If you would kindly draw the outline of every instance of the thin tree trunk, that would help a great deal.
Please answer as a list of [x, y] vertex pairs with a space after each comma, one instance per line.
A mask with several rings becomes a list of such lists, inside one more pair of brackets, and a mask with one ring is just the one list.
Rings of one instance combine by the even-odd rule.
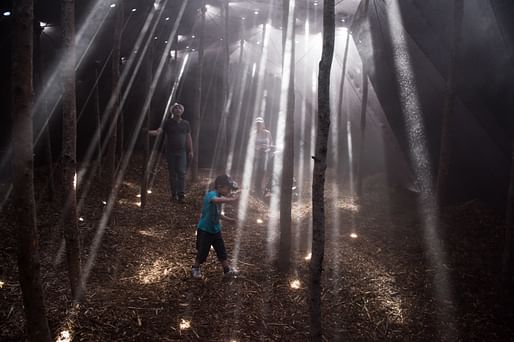
[[193, 182], [197, 180], [198, 174], [198, 161], [199, 157], [198, 153], [199, 149], [199, 137], [201, 122], [201, 112], [203, 99], [202, 96], [203, 71], [204, 49], [205, 21], [206, 9], [205, 0], [202, 0], [201, 13], [201, 20], [199, 38], [198, 63], [196, 84], [197, 88], [197, 100], [195, 104], [193, 125], [192, 129], [193, 151], [193, 158], [191, 168], [191, 179]]
[[77, 301], [82, 290], [81, 279], [80, 242], [77, 221], [76, 192], [76, 169], [77, 165], [76, 158], [76, 107], [75, 62], [75, 4], [74, 0], [62, 0], [63, 41], [65, 62], [63, 68], [63, 171], [63, 184], [66, 196], [66, 200], [64, 212], [63, 225], [64, 234], [66, 245], [66, 253], [72, 297]]
[[368, 92], [369, 85], [368, 80], [368, 74], [366, 65], [366, 61], [363, 61], [362, 80], [362, 88], [361, 111], [360, 134], [360, 141], [359, 148], [358, 161], [356, 166], [357, 184], [357, 198], [361, 198], [362, 194], [363, 172], [363, 167], [362, 167], [365, 148], [366, 125], [367, 119], [367, 114]]
[[[287, 56], [290, 64], [286, 120], [284, 144], [284, 150], [281, 183], [280, 210], [280, 230], [279, 253], [278, 265], [281, 272], [287, 272], [290, 266], [291, 246], [291, 226], [292, 220], [291, 216], [292, 198], [292, 191], [294, 172], [294, 121], [295, 99], [294, 89], [295, 55], [295, 0], [283, 0], [284, 8], [288, 8], [287, 13], [284, 17], [283, 27], [286, 28], [287, 33], [283, 42], [283, 66], [285, 65]], [[288, 38], [290, 40], [291, 48], [290, 57], [286, 55], [286, 47]]]
[[513, 271], [513, 258], [512, 251], [514, 247], [514, 240], [513, 236], [514, 224], [514, 145], [513, 143], [512, 154], [511, 173], [509, 189], [508, 194], [508, 198], [506, 216], [506, 223], [505, 238], [503, 255], [502, 260], [502, 274], [504, 289], [512, 291], [510, 285], [512, 281]]
[[102, 151], [101, 128], [101, 121], [100, 100], [99, 91], [100, 81], [99, 76], [100, 78], [99, 70], [98, 72], [99, 66], [98, 60], [95, 64], [95, 83], [94, 96], [93, 100], [94, 104], [95, 115], [97, 122], [97, 127], [95, 133], [97, 135], [96, 139], [98, 143], [96, 164], [98, 180], [102, 178], [103, 171], [102, 156]]
[[33, 124], [31, 119], [33, 103], [33, 66], [32, 62], [33, 54], [33, 0], [19, 0], [14, 3], [14, 28], [12, 74], [13, 104], [13, 143], [14, 183], [13, 181], [18, 247], [18, 262], [19, 278], [22, 294], [26, 323], [27, 336], [30, 341], [52, 341], [46, 316], [45, 304], [40, 276], [39, 242], [36, 221], [35, 199], [33, 177]]
[[219, 158], [218, 163], [218, 169], [224, 171], [227, 159], [227, 123], [229, 111], [228, 105], [229, 97], [229, 71], [230, 63], [229, 40], [229, 0], [225, 0], [223, 4], [224, 10], [224, 28], [223, 41], [224, 61], [223, 65], [224, 69], [223, 82], [223, 100], [222, 105], [221, 132], [220, 137], [221, 137]]
[[[113, 52], [114, 57], [117, 57], [117, 65], [116, 74], [113, 73], [113, 78], [116, 77], [116, 86], [118, 85], [120, 76], [121, 52], [121, 46], [123, 31], [124, 13], [124, 9], [123, 0], [118, 0], [118, 5], [116, 9], [116, 15], [115, 32]], [[124, 131], [125, 125], [123, 109], [119, 108], [120, 112], [119, 112], [117, 128], [118, 129], [117, 136], [117, 144], [118, 144], [116, 156], [117, 156], [117, 164], [119, 164], [123, 158], [124, 150]], [[116, 58], [114, 58], [113, 63], [115, 62]], [[118, 105], [119, 107], [119, 100]]]
[[[42, 34], [43, 30], [38, 20], [35, 17], [33, 21], [34, 33], [34, 49], [33, 53], [34, 73], [34, 83], [35, 93], [39, 95], [42, 93], [43, 86], [42, 81], [42, 72], [44, 63], [43, 58], [43, 52], [40, 47], [40, 35]], [[54, 197], [55, 191], [52, 150], [50, 127], [50, 122], [46, 127], [44, 132], [45, 140], [43, 144], [43, 149], [44, 159], [48, 175], [47, 194], [49, 200], [52, 201]], [[44, 97], [43, 102], [41, 117], [49, 116], [48, 109], [47, 99]]]
[[[336, 161], [336, 173], [338, 178], [344, 180], [349, 178], [350, 169], [351, 165], [348, 165], [350, 160], [349, 155], [349, 148], [347, 140], [348, 131], [347, 126], [348, 118], [348, 114], [343, 108], [344, 91], [345, 79], [347, 67], [348, 55], [350, 40], [350, 27], [348, 27], [346, 36], [346, 40], [343, 60], [338, 102], [338, 114], [337, 118], [339, 121], [338, 125], [340, 133], [342, 137], [341, 142], [342, 152], [340, 160]], [[346, 169], [343, 168], [345, 164], [347, 165]], [[344, 182], [340, 182], [341, 186]]]
[[445, 92], [444, 106], [442, 118], [441, 138], [437, 184], [437, 193], [440, 207], [443, 207], [447, 201], [447, 194], [450, 163], [451, 163], [450, 128], [455, 109], [456, 95], [456, 82], [455, 78], [457, 62], [457, 55], [460, 46], [462, 33], [462, 28], [463, 8], [464, 4], [463, 0], [454, 0], [453, 27], [453, 36], [450, 53], [450, 59]]
[[330, 75], [332, 62], [334, 51], [335, 29], [335, 7], [334, 0], [325, 0], [323, 12], [323, 43], [322, 56], [319, 65], [318, 88], [318, 124], [316, 140], [316, 150], [314, 160], [313, 180], [312, 184], [313, 228], [312, 255], [310, 266], [310, 293], [309, 304], [311, 327], [311, 341], [322, 341], [321, 302], [321, 277], [324, 254], [325, 234], [325, 220], [324, 197], [325, 173], [327, 166], [327, 159], [328, 139], [330, 127]]
[[108, 139], [108, 148], [106, 160], [106, 169], [108, 174], [111, 187], [114, 187], [114, 183], [116, 171], [116, 166], [118, 158], [116, 153], [118, 148], [118, 131], [119, 129], [118, 124], [119, 120], [116, 116], [120, 102], [119, 101], [119, 93], [117, 89], [120, 76], [120, 46], [121, 42], [122, 20], [121, 8], [115, 8], [115, 25], [113, 35], [113, 50], [111, 62], [112, 73], [111, 96], [115, 96], [115, 103], [112, 121], [112, 135]]
[[[147, 202], [148, 188], [150, 176], [150, 172], [152, 169], [152, 165], [150, 165], [150, 138], [148, 133], [149, 125], [149, 120], [151, 113], [152, 107], [150, 102], [148, 110], [145, 114], [145, 119], [143, 125], [142, 133], [144, 156], [144, 163], [143, 174], [141, 180], [141, 208], [145, 208]], [[153, 44], [151, 44], [147, 53], [146, 60], [146, 88], [150, 89], [153, 79]], [[175, 58], [175, 63], [178, 63], [176, 59]]]

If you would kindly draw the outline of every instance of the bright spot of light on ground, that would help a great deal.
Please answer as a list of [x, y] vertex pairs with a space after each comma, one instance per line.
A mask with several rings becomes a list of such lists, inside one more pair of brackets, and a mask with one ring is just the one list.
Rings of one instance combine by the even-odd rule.
[[181, 319], [181, 321], [179, 325], [180, 330], [185, 330], [190, 328], [191, 326], [191, 322], [189, 320]]
[[337, 202], [337, 207], [341, 209], [347, 210], [351, 212], [359, 212], [360, 209], [358, 205], [351, 199], [342, 199]]
[[312, 253], [308, 253], [305, 257], [304, 259], [308, 261], [309, 259], [310, 261], [312, 257]]
[[300, 288], [300, 284], [301, 284], [299, 280], [297, 279], [294, 280], [290, 282], [290, 287], [293, 289], [298, 289]]
[[69, 342], [72, 340], [72, 336], [69, 330], [63, 330], [65, 331], [61, 331], [61, 332], [58, 336], [56, 340], [56, 342]]
[[352, 233], [351, 232], [350, 237], [354, 239], [358, 238], [358, 235], [356, 233]]
[[11, 15], [11, 12], [9, 11], [5, 11], [4, 13], [3, 11], [3, 16], [7, 16], [6, 17]]
[[116, 3], [115, 5], [114, 3], [109, 6], [112, 8], [116, 7]]
[[141, 207], [141, 202], [135, 202], [134, 204], [139, 207]]
[[147, 190], [147, 194], [152, 194], [152, 190]]
[[3, 281], [0, 281], [0, 289], [2, 289], [5, 284]]
[[102, 201], [102, 204], [105, 205], [108, 203], [106, 201]]
[[259, 218], [260, 219], [258, 219], [255, 221], [259, 224], [262, 224], [263, 222], [263, 220]]
[[136, 196], [137, 198], [141, 198], [141, 194], [137, 194]]
[[79, 221], [84, 222], [84, 218], [83, 217], [79, 217]]
[[136, 12], [136, 8], [134, 8], [130, 11], [132, 12]]

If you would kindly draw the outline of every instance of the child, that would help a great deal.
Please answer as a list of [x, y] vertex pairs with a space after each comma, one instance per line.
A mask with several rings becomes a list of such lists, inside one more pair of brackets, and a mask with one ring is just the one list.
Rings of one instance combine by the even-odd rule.
[[223, 267], [224, 275], [231, 275], [235, 274], [235, 270], [230, 267], [227, 261], [227, 256], [225, 247], [221, 232], [221, 227], [220, 218], [234, 223], [236, 220], [225, 216], [221, 214], [221, 207], [223, 203], [228, 203], [237, 201], [239, 197], [227, 197], [232, 191], [237, 189], [237, 184], [227, 175], [220, 175], [215, 179], [214, 186], [214, 190], [208, 192], [204, 198], [202, 211], [200, 220], [197, 226], [197, 238], [196, 242], [197, 252], [195, 263], [192, 268], [192, 276], [195, 278], [201, 278], [200, 266], [207, 258], [211, 245], [214, 247], [217, 256]]

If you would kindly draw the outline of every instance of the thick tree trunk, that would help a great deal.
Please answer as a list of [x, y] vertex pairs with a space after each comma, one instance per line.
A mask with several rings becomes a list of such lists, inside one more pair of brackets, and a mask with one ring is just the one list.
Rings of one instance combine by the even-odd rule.
[[442, 117], [441, 139], [440, 148], [439, 163], [437, 181], [437, 192], [439, 204], [442, 208], [447, 203], [447, 197], [449, 171], [451, 160], [451, 154], [450, 129], [455, 110], [456, 94], [456, 82], [455, 78], [457, 62], [457, 55], [460, 46], [462, 33], [462, 24], [464, 0], [454, 0], [453, 27], [453, 36], [450, 53], [450, 59], [446, 84], [444, 106]]
[[203, 99], [202, 94], [203, 73], [204, 47], [205, 23], [206, 7], [205, 0], [203, 0], [201, 8], [201, 18], [199, 38], [198, 63], [196, 84], [197, 88], [197, 97], [194, 112], [194, 118], [192, 128], [192, 140], [194, 153], [191, 168], [191, 180], [196, 182], [198, 175], [198, 161], [199, 157], [198, 153], [199, 149], [199, 137], [201, 122], [201, 112]]
[[63, 149], [62, 153], [63, 171], [63, 183], [66, 201], [64, 210], [63, 227], [66, 244], [66, 253], [71, 290], [73, 299], [78, 300], [82, 290], [81, 279], [80, 244], [78, 227], [77, 223], [76, 182], [76, 170], [77, 166], [76, 157], [76, 100], [75, 67], [75, 4], [74, 0], [62, 0], [62, 20], [64, 55], [65, 60], [62, 71], [63, 75]]
[[362, 195], [363, 171], [363, 167], [362, 167], [365, 148], [366, 127], [367, 117], [368, 90], [369, 86], [368, 79], [368, 74], [366, 65], [366, 61], [363, 61], [362, 76], [362, 88], [361, 111], [360, 134], [360, 140], [358, 157], [358, 161], [356, 167], [357, 183], [357, 187], [356, 191], [358, 200]]
[[328, 140], [330, 125], [330, 74], [334, 50], [335, 28], [335, 7], [334, 0], [325, 0], [323, 12], [323, 43], [322, 56], [319, 65], [318, 90], [318, 124], [316, 140], [316, 150], [314, 158], [314, 164], [312, 190], [313, 220], [313, 229], [312, 256], [310, 264], [310, 291], [309, 305], [311, 325], [311, 341], [322, 341], [321, 304], [321, 277], [324, 254], [325, 234], [325, 220], [324, 197], [325, 175], [327, 164], [327, 158]]
[[14, 180], [13, 184], [18, 245], [18, 259], [19, 279], [21, 288], [26, 321], [26, 329], [29, 341], [52, 341], [46, 316], [45, 305], [40, 276], [40, 269], [39, 246], [36, 220], [35, 199], [33, 177], [33, 124], [31, 120], [33, 99], [33, 66], [32, 62], [33, 54], [33, 0], [20, 0], [15, 2], [14, 9], [14, 32], [12, 78], [13, 100], [13, 146]]
[[[283, 0], [284, 8], [288, 7], [287, 14], [284, 18], [283, 27], [286, 29], [287, 33], [283, 42], [283, 67], [287, 61], [285, 59], [289, 57], [289, 66], [290, 64], [286, 120], [284, 146], [283, 164], [281, 182], [280, 211], [280, 231], [279, 254], [278, 264], [280, 272], [287, 272], [290, 266], [291, 246], [291, 226], [292, 220], [291, 216], [292, 198], [292, 191], [294, 172], [294, 121], [295, 99], [294, 89], [295, 55], [295, 0]], [[290, 56], [286, 56], [286, 44], [288, 39], [290, 40], [291, 48]]]

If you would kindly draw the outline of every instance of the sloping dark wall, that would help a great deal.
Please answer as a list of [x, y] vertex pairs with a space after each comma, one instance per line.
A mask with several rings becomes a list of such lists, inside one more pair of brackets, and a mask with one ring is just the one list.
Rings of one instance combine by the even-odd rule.
[[[500, 203], [505, 199], [510, 165], [510, 155], [512, 138], [514, 79], [511, 44], [512, 24], [507, 23], [508, 13], [513, 13], [514, 3], [505, 1], [464, 0], [463, 40], [457, 57], [458, 61], [456, 73], [458, 98], [454, 117], [451, 124], [452, 161], [450, 175], [451, 192], [453, 199], [480, 198]], [[435, 171], [437, 166], [445, 81], [448, 70], [453, 8], [453, 2], [444, 0], [422, 1], [424, 0], [398, 1], [402, 18], [395, 18], [401, 21], [406, 32], [406, 40], [418, 93], [428, 140], [429, 157]], [[361, 57], [371, 65], [371, 79], [380, 102], [405, 155], [409, 155], [409, 146], [399, 99], [398, 84], [395, 74], [389, 15], [391, 1], [371, 0], [366, 11], [365, 1], [360, 7], [352, 28], [354, 40], [362, 42], [358, 46]]]

